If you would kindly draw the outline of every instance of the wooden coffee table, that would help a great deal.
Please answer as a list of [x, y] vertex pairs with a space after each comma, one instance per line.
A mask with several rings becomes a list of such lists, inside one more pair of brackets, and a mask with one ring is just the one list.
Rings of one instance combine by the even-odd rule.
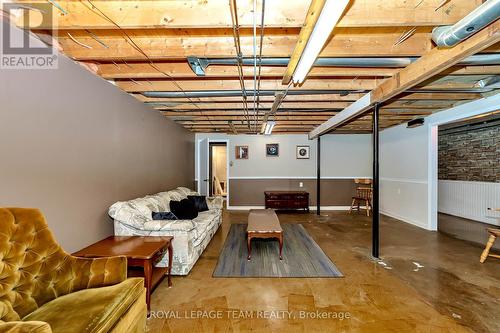
[[[161, 282], [166, 274], [168, 277], [168, 287], [172, 287], [171, 276], [171, 272], [173, 252], [172, 245], [173, 236], [111, 236], [72, 254], [75, 256], [96, 258], [95, 257], [127, 256], [128, 276], [139, 276], [144, 277], [148, 315], [150, 310], [150, 298], [152, 290]], [[166, 251], [168, 251], [169, 261], [168, 267], [155, 267], [155, 264], [162, 258]]]
[[279, 242], [279, 257], [282, 261], [283, 233], [278, 217], [273, 209], [252, 209], [249, 213], [247, 231], [247, 241], [248, 253], [247, 260], [251, 260], [251, 240], [254, 238], [276, 238]]

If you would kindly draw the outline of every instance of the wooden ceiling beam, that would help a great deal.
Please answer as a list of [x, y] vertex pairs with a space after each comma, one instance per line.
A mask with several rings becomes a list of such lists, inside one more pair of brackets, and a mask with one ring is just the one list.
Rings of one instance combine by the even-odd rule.
[[[173, 80], [166, 79], [164, 80], [119, 80], [115, 81], [116, 86], [127, 92], [132, 93], [155, 91], [180, 91], [179, 87], [183, 90], [187, 91], [194, 90], [240, 90], [240, 81], [235, 79], [227, 80], [208, 79], [188, 80], [175, 80], [176, 84]], [[326, 80], [320, 79], [309, 79], [300, 86], [291, 86], [289, 90], [372, 90], [384, 79], [376, 78], [371, 79], [365, 78], [348, 78], [340, 77]], [[449, 89], [467, 89], [474, 88], [475, 82], [462, 82], [446, 81], [426, 84], [418, 86], [419, 89], [432, 89], [436, 90]], [[263, 78], [261, 81], [261, 90], [283, 90], [287, 88], [282, 85], [280, 80]], [[245, 85], [246, 89], [253, 89], [253, 80], [245, 80]]]
[[[233, 116], [244, 117], [245, 115], [244, 110], [230, 110], [228, 111], [160, 111], [163, 115], [168, 116], [184, 117], [193, 116], [219, 116], [223, 117], [228, 116]], [[381, 116], [387, 115], [392, 117], [403, 116], [419, 116], [432, 114], [433, 110], [399, 110], [391, 109], [387, 110], [381, 109]], [[310, 111], [305, 111], [283, 112], [281, 111], [276, 115], [281, 116], [288, 116], [292, 117], [307, 116], [307, 117], [314, 116], [330, 116], [334, 115], [338, 113], [338, 111], [328, 111], [324, 112]]]
[[[191, 98], [191, 102], [188, 98], [149, 98], [137, 93], [133, 93], [132, 95], [140, 101], [143, 102], [160, 102], [183, 103], [199, 102], [202, 103], [217, 103], [238, 102], [242, 102], [242, 97], [235, 96], [225, 97], [199, 97]], [[325, 95], [321, 94], [311, 95], [287, 95], [283, 103], [306, 102], [315, 102], [326, 101], [330, 102], [337, 101], [354, 101], [361, 97], [362, 93], [351, 93], [344, 96], [337, 94], [331, 94]], [[274, 102], [275, 96], [262, 96], [258, 99], [262, 102]], [[253, 95], [247, 97], [248, 102], [253, 102]]]
[[[402, 56], [418, 56], [431, 49], [430, 28], [420, 28], [402, 44], [394, 45], [400, 36], [409, 29], [403, 28], [339, 28], [322, 50], [320, 57]], [[156, 31], [127, 31], [135, 42], [152, 60], [184, 60], [188, 56], [228, 58], [236, 56], [233, 37], [231, 29], [215, 30], [202, 34], [198, 31], [183, 30], [169, 31], [160, 30]], [[68, 31], [59, 31], [58, 41], [67, 55], [75, 60], [104, 62], [119, 61], [147, 61], [143, 54], [136, 50], [124, 36], [122, 31], [97, 31], [93, 32], [96, 37], [107, 46], [107, 48], [100, 44], [94, 37], [84, 30], [78, 30], [69, 32], [77, 41], [91, 48], [87, 48], [78, 44], [68, 36]], [[290, 57], [297, 41], [299, 31], [295, 29], [277, 29], [265, 35], [264, 40], [263, 57]], [[243, 33], [240, 38], [243, 56], [253, 56], [253, 37], [250, 31]]]
[[[163, 72], [159, 72], [148, 63], [144, 62], [134, 63], [124, 63], [119, 61], [116, 63], [109, 63], [99, 64], [97, 74], [106, 79], [145, 79], [164, 78], [166, 73], [172, 77], [177, 78], [198, 78], [186, 61], [182, 62], [161, 62], [154, 65]], [[315, 78], [337, 76], [360, 77], [389, 77], [399, 71], [399, 68], [372, 68], [350, 67], [313, 67], [308, 75], [308, 78]], [[446, 75], [479, 75], [483, 74], [496, 75], [500, 74], [500, 65], [493, 66], [456, 66], [447, 70]], [[238, 73], [237, 66], [223, 65], [210, 65], [205, 70], [205, 77], [210, 78], [238, 78]], [[281, 77], [285, 71], [285, 67], [269, 66], [261, 66], [261, 77]], [[253, 77], [253, 66], [243, 66], [244, 77], [249, 78]]]
[[[150, 104], [154, 109], [163, 110], [196, 110], [198, 109], [211, 110], [236, 109], [243, 108], [243, 102], [224, 102], [214, 103], [208, 102], [206, 103], [202, 102], [190, 103], [189, 101], [182, 103], [175, 103], [167, 102], [164, 104]], [[300, 102], [296, 101], [292, 102], [287, 102], [283, 101], [281, 105], [281, 109], [287, 109], [291, 110], [296, 109], [333, 109], [344, 108], [350, 105], [352, 102], [344, 101], [327, 101], [305, 102]], [[453, 101], [400, 101], [396, 100], [383, 105], [383, 109], [395, 109], [399, 108], [414, 109], [434, 109], [453, 106]], [[272, 102], [260, 102], [258, 106], [258, 110], [270, 110], [273, 104]]]
[[500, 21], [498, 20], [489, 25], [485, 28], [454, 47], [450, 48], [434, 48], [415, 62], [409, 65], [392, 77], [385, 80], [376, 88], [332, 118], [310, 132], [309, 137], [312, 139], [333, 129], [370, 110], [375, 104], [384, 102], [411, 88], [449, 68], [469, 56], [475, 54], [492, 45], [499, 42], [500, 38]]
[[[164, 91], [179, 91], [179, 86], [184, 90], [240, 90], [240, 81], [235, 79], [231, 80], [201, 79], [197, 80], [176, 80], [178, 86], [171, 80], [137, 80], [115, 81], [116, 85], [123, 90], [127, 92]], [[328, 80], [314, 79], [309, 80], [299, 87], [290, 87], [290, 90], [318, 89], [335, 90], [370, 90], [376, 87], [381, 79], [348, 79], [340, 77], [335, 79]], [[271, 79], [261, 79], [261, 90], [283, 90], [286, 88], [281, 84], [281, 80]], [[253, 89], [253, 80], [245, 80], [246, 89]]]
[[[427, 100], [448, 101], [455, 102], [459, 100], [471, 100], [483, 97], [478, 93], [405, 93], [397, 96], [397, 100], [408, 101], [416, 100], [417, 101]], [[159, 102], [182, 103], [200, 102], [201, 103], [217, 103], [238, 102], [242, 102], [242, 97], [205, 97], [191, 98], [191, 101], [186, 98], [149, 98], [137, 93], [133, 93], [132, 95], [140, 101], [143, 102]], [[360, 93], [350, 93], [349, 95], [343, 96], [337, 94], [321, 95], [287, 95], [283, 102], [284, 105], [296, 102], [320, 102], [325, 101], [329, 102], [338, 101], [355, 101], [364, 95]], [[259, 100], [262, 102], [273, 102], [275, 98], [272, 96], [261, 96]], [[248, 101], [253, 102], [253, 96], [248, 96]]]
[[[141, 79], [164, 78], [165, 75], [152, 67], [149, 63], [124, 63], [119, 61], [115, 64], [111, 63], [99, 64], [97, 74], [106, 79]], [[357, 77], [389, 77], [400, 69], [394, 68], [371, 68], [349, 67], [314, 67], [308, 75], [309, 78], [314, 78], [338, 76]], [[155, 64], [161, 71], [175, 78], [203, 78], [196, 75], [186, 61], [184, 62], [172, 62], [168, 63], [164, 62]], [[205, 78], [238, 78], [238, 70], [237, 66], [227, 65], [209, 65], [205, 71]], [[278, 78], [282, 76], [286, 67], [271, 66], [261, 66], [261, 77], [271, 77]], [[253, 78], [254, 72], [253, 66], [243, 66], [243, 73], [246, 78]]]
[[[155, 29], [197, 27], [203, 28], [231, 27], [231, 20], [228, 1], [160, 0], [127, 1], [93, 0], [93, 4], [122, 27], [127, 29], [146, 28]], [[435, 11], [442, 0], [427, 0], [423, 2], [419, 0], [356, 0], [342, 19], [338, 22], [338, 27], [381, 26], [431, 26], [453, 24], [481, 4], [481, 0], [455, 0]], [[57, 28], [62, 29], [76, 29], [84, 27], [90, 29], [105, 29], [114, 28], [109, 22], [91, 11], [86, 1], [58, 0], [57, 3], [68, 12], [68, 15], [57, 15]], [[266, 27], [301, 27], [308, 8], [308, 1], [299, 0], [275, 1], [266, 1]], [[248, 1], [238, 1], [239, 23], [245, 27], [251, 27], [253, 22], [253, 12], [252, 3]], [[30, 0], [22, 1], [18, 0], [14, 2], [34, 2], [47, 3], [42, 0]], [[44, 29], [53, 29], [49, 24], [38, 27]], [[257, 8], [261, 8], [261, 1], [257, 1]], [[387, 13], [398, 13], [393, 15]]]
[[[235, 124], [241, 123], [247, 123], [239, 117], [203, 117], [199, 116], [197, 117], [183, 118], [169, 117], [169, 118], [182, 123], [201, 123], [209, 121], [213, 123], [217, 123], [222, 124], [231, 121]], [[279, 117], [273, 117], [273, 121], [274, 120], [281, 123], [282, 121], [297, 122], [309, 122], [320, 123], [325, 120], [325, 117], [312, 116], [308, 117], [287, 117], [281, 116]], [[381, 120], [386, 121], [397, 121], [395, 120], [405, 121], [409, 120], [413, 118], [412, 116], [397, 116], [393, 117], [381, 117]], [[262, 121], [264, 118], [262, 115], [258, 117], [258, 121]], [[367, 118], [362, 120], [365, 121], [370, 122], [372, 118]]]

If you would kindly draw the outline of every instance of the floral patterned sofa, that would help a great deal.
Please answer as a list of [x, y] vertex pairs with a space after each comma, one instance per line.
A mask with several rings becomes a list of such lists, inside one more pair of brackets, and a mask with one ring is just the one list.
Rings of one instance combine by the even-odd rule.
[[[118, 236], [140, 235], [145, 236], [173, 236], [173, 257], [172, 274], [179, 275], [187, 275], [209, 243], [222, 221], [222, 210], [223, 202], [222, 197], [207, 198], [208, 211], [200, 212], [197, 218], [190, 220], [152, 220], [152, 212], [168, 212], [170, 200], [180, 200], [185, 198], [189, 195], [198, 195], [198, 193], [183, 187], [179, 187], [173, 190], [123, 202], [117, 202], [109, 208], [109, 214], [114, 220], [114, 234]], [[166, 254], [157, 265], [163, 267], [168, 266], [168, 257]]]

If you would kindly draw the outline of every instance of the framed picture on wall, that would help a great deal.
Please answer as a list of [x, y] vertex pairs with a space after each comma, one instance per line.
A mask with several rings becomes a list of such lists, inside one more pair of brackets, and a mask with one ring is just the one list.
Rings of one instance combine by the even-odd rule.
[[296, 146], [296, 158], [299, 159], [309, 159], [310, 157], [310, 146], [302, 145], [298, 146]]
[[248, 146], [235, 146], [236, 158], [237, 159], [248, 159]]
[[271, 157], [278, 157], [279, 155], [279, 144], [275, 143], [271, 144], [266, 144], [266, 156]]

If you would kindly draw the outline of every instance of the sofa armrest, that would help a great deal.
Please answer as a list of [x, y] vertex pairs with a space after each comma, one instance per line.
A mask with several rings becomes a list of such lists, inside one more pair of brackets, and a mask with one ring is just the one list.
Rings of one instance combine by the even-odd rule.
[[97, 258], [86, 258], [71, 256], [72, 264], [72, 270], [76, 272], [72, 290], [73, 292], [79, 290], [114, 285], [124, 281], [127, 277], [127, 259], [125, 256], [121, 256]]
[[215, 209], [222, 209], [223, 207], [223, 200], [222, 196], [216, 196], [214, 197], [208, 197], [206, 201], [207, 201], [207, 204], [210, 210]]
[[51, 333], [52, 331], [50, 326], [48, 323], [40, 321], [25, 321], [27, 322], [19, 321], [13, 321], [9, 322], [4, 322], [0, 324], [0, 333]]

